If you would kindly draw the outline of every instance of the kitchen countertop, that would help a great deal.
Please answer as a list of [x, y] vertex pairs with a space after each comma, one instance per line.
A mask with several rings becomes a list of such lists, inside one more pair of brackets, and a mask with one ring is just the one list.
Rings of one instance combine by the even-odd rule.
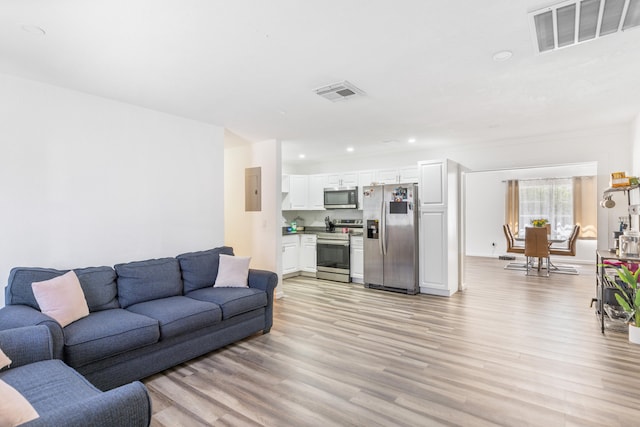
[[[286, 229], [289, 227], [282, 227], [282, 235], [311, 234], [326, 233], [326, 227], [307, 227], [303, 230], [289, 231]], [[362, 236], [363, 232], [358, 229], [358, 231], [354, 231], [352, 230], [349, 234], [352, 236]], [[337, 234], [342, 234], [341, 231], [336, 231]]]

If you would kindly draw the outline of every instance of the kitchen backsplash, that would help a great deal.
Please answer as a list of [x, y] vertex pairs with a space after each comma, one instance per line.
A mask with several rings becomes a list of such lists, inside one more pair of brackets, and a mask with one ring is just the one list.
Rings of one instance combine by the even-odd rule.
[[302, 218], [304, 221], [304, 226], [313, 227], [324, 227], [325, 225], [324, 217], [329, 216], [332, 220], [337, 219], [362, 219], [362, 211], [353, 209], [333, 209], [335, 210], [311, 211], [307, 210], [299, 211], [283, 211], [283, 226], [288, 226], [296, 218]]

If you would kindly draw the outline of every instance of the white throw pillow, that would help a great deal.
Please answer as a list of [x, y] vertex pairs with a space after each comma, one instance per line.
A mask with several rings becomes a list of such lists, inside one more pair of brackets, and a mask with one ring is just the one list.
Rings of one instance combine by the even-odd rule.
[[74, 271], [72, 270], [62, 275], [45, 281], [31, 283], [34, 295], [42, 312], [56, 320], [63, 327], [75, 321], [88, 315], [89, 311], [87, 303], [79, 281]]
[[0, 426], [9, 426], [13, 427], [35, 419], [39, 417], [39, 415], [33, 407], [18, 391], [8, 384], [1, 380], [0, 381]]
[[243, 257], [220, 254], [218, 274], [215, 282], [214, 287], [248, 287], [248, 274], [251, 257]]
[[8, 366], [12, 363], [11, 359], [0, 349], [0, 369], [1, 369]]

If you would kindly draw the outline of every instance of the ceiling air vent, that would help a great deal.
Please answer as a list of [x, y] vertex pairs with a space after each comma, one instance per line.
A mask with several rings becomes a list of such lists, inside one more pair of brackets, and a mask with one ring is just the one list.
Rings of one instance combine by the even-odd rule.
[[315, 90], [316, 94], [329, 100], [335, 102], [366, 95], [363, 91], [356, 87], [348, 81], [342, 81], [344, 82], [334, 84], [319, 88]]
[[599, 38], [603, 36], [632, 28], [640, 25], [640, 0], [570, 0], [529, 13], [531, 25], [538, 54], [574, 45]]

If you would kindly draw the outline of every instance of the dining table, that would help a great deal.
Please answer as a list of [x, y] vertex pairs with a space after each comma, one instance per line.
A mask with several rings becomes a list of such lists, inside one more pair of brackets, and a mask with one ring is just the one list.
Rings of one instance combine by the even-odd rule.
[[[577, 268], [569, 265], [555, 264], [551, 262], [551, 258], [549, 257], [549, 273], [574, 274], [579, 274]], [[549, 247], [553, 244], [567, 243], [568, 237], [564, 237], [559, 235], [552, 234], [548, 236]], [[514, 240], [520, 242], [524, 243], [525, 239], [524, 236], [514, 236]], [[538, 262], [540, 263], [540, 259]]]

